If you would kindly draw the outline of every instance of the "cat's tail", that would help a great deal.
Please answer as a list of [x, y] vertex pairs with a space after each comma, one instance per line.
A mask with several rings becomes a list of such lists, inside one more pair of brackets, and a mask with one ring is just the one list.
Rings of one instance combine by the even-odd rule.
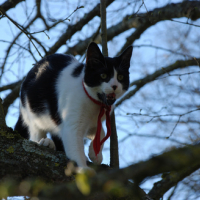
[[23, 123], [23, 121], [21, 113], [20, 113], [19, 117], [14, 129], [16, 131], [23, 137], [26, 139], [29, 139], [29, 134], [27, 126]]

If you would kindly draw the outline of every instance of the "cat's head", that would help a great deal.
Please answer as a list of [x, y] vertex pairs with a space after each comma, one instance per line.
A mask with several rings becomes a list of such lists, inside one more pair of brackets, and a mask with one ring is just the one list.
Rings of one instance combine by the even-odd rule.
[[89, 94], [95, 99], [102, 102], [107, 105], [112, 105], [116, 99], [123, 95], [126, 90], [128, 89], [129, 85], [129, 74], [130, 60], [132, 55], [132, 51], [133, 47], [129, 46], [120, 56], [112, 58], [108, 57], [104, 57], [96, 43], [92, 42], [89, 46], [87, 50], [86, 66], [85, 68], [84, 83]]

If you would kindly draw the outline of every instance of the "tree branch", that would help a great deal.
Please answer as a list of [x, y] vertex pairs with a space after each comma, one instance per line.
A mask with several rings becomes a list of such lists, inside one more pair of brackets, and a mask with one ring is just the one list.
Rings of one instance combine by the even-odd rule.
[[0, 87], [0, 92], [3, 91], [10, 89], [12, 90], [17, 86], [15, 85], [21, 84], [23, 80], [19, 80], [21, 81], [17, 81], [13, 83]]
[[[86, 24], [92, 19], [96, 16], [99, 16], [100, 14], [100, 4], [97, 4], [89, 13], [85, 14], [81, 20], [75, 24], [73, 25], [69, 25], [67, 28], [66, 32], [61, 36], [60, 37], [56, 42], [50, 49], [48, 52], [48, 54], [52, 54], [56, 52], [61, 46], [65, 44], [67, 40], [71, 38], [73, 34], [82, 29], [82, 27]], [[106, 6], [108, 6], [115, 0], [106, 0]]]
[[155, 200], [159, 200], [169, 189], [176, 185], [177, 185], [177, 183], [181, 181], [186, 177], [190, 175], [192, 173], [199, 169], [200, 165], [199, 164], [193, 165], [191, 163], [191, 166], [189, 166], [186, 168], [180, 171], [176, 172], [172, 172], [165, 174], [163, 174], [163, 178], [162, 180], [155, 183], [154, 182], [154, 187], [152, 188], [148, 194], [149, 196]]
[[23, 26], [22, 26], [16, 22], [10, 17], [9, 17], [3, 9], [3, 8], [0, 7], [0, 12], [8, 18], [19, 30], [25, 34], [35, 48], [38, 53], [39, 54], [41, 58], [43, 58], [39, 51], [35, 45], [32, 40], [32, 36], [31, 35], [27, 30], [28, 29], [24, 29]]
[[[116, 126], [115, 119], [115, 115], [114, 110], [111, 114], [111, 133], [112, 133], [110, 137], [110, 166], [113, 168], [119, 168], [119, 162], [118, 145], [118, 140]], [[101, 29], [102, 45], [102, 49], [103, 55], [107, 57], [108, 56], [107, 39], [107, 33], [106, 12], [106, 8], [105, 1], [103, 0], [101, 0], [100, 11], [101, 9]]]
[[13, 8], [19, 3], [23, 1], [26, 1], [24, 0], [9, 0], [5, 1], [2, 5], [1, 3], [0, 7], [2, 7], [5, 12], [12, 8]]
[[189, 67], [187, 66], [197, 65], [199, 66], [200, 59], [198, 58], [199, 59], [194, 58], [196, 59], [183, 60], [179, 60], [177, 61], [173, 64], [166, 67], [162, 67], [162, 68], [156, 71], [152, 74], [148, 75], [144, 78], [134, 81], [130, 84], [130, 86], [134, 86], [135, 84], [136, 88], [133, 90], [131, 90], [118, 101], [117, 102], [115, 105], [116, 105], [116, 107], [122, 104], [122, 102], [131, 97], [137, 92], [145, 85], [150, 82], [154, 81], [155, 80], [159, 77], [166, 73], [170, 76], [169, 72], [170, 72], [177, 69], [182, 68]]
[[[134, 13], [130, 15], [125, 16], [119, 23], [107, 29], [107, 41], [111, 40], [116, 36], [130, 29], [134, 28], [137, 30], [134, 30], [132, 34], [127, 38], [127, 42], [125, 43], [123, 47], [116, 55], [120, 54], [130, 45], [137, 39], [139, 39], [141, 34], [151, 26], [157, 23], [158, 22], [166, 20], [170, 20], [173, 18], [178, 18], [185, 17], [189, 18], [193, 20], [199, 18], [200, 18], [200, 2], [198, 1], [188, 1], [184, 2], [175, 4], [173, 3], [163, 7], [154, 9], [155, 10], [150, 11], [147, 13], [142, 13], [140, 14]], [[79, 41], [75, 46], [69, 49], [64, 53], [71, 53], [70, 49], [74, 49], [72, 51], [77, 53], [73, 55], [78, 55], [76, 54], [82, 55], [87, 47], [88, 43], [86, 41], [90, 41], [90, 37], [83, 41]], [[100, 34], [99, 34], [94, 41], [97, 43], [101, 43], [101, 38]], [[194, 14], [189, 14], [189, 13], [193, 13]]]
[[7, 115], [8, 109], [11, 104], [17, 99], [18, 96], [19, 98], [19, 93], [21, 86], [21, 82], [20, 82], [13, 88], [12, 92], [7, 95], [3, 101], [3, 105], [5, 116]]
[[[131, 187], [132, 191], [140, 183], [145, 179], [152, 176], [158, 175], [161, 173], [175, 172], [176, 178], [172, 180], [172, 173], [170, 183], [169, 185], [164, 179], [165, 189], [166, 191], [176, 183], [200, 167], [200, 161], [199, 157], [200, 153], [200, 143], [192, 145], [189, 145], [185, 147], [175, 149], [153, 157], [148, 160], [134, 164], [122, 169], [117, 169], [108, 171], [100, 172], [92, 178], [91, 175], [85, 175], [86, 181], [84, 184], [89, 184], [91, 195], [98, 193], [102, 193], [110, 195], [120, 195], [120, 190], [122, 196], [132, 194], [129, 187], [127, 185], [127, 180], [133, 179], [136, 185]], [[67, 177], [64, 173], [68, 161], [64, 153], [56, 151], [54, 151], [30, 141], [22, 139], [19, 135], [11, 131], [7, 132], [0, 130], [0, 146], [1, 150], [0, 155], [0, 165], [1, 169], [0, 174], [0, 179], [4, 180], [9, 177], [15, 179], [13, 180], [22, 181], [26, 179], [26, 178], [35, 177], [41, 178], [46, 181], [56, 183], [66, 182], [74, 180], [74, 176]], [[79, 192], [75, 184], [66, 185], [66, 184], [59, 187], [54, 186], [54, 190], [50, 187], [45, 185], [39, 189], [41, 195], [47, 197], [46, 199], [53, 199], [54, 195], [69, 194], [73, 191], [73, 194], [78, 195], [82, 195], [83, 199], [87, 198]], [[10, 190], [12, 192], [7, 195], [16, 195], [16, 191]], [[32, 194], [30, 186], [28, 194]], [[137, 194], [138, 189], [133, 192]], [[17, 195], [25, 195], [21, 193]], [[149, 193], [153, 195], [153, 192]]]
[[101, 0], [100, 6], [101, 22], [101, 35], [102, 41], [101, 39], [102, 43], [102, 52], [104, 56], [108, 57], [107, 41], [107, 29], [106, 14], [106, 5], [104, 0]]
[[3, 131], [6, 127], [6, 125], [4, 112], [2, 104], [2, 100], [0, 97], [0, 131], [2, 129]]

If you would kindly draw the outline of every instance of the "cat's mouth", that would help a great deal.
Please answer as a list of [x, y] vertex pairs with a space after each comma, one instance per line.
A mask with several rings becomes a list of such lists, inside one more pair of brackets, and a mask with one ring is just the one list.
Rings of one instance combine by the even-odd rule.
[[115, 100], [116, 96], [116, 94], [114, 93], [109, 93], [111, 94], [107, 94], [106, 97], [107, 100]]
[[116, 100], [116, 94], [115, 93], [111, 93], [106, 95], [106, 100], [108, 105], [112, 105]]
[[115, 93], [111, 93], [107, 94], [103, 93], [102, 94], [98, 93], [98, 96], [101, 101], [105, 104], [110, 106], [111, 105], [116, 101], [116, 94]]

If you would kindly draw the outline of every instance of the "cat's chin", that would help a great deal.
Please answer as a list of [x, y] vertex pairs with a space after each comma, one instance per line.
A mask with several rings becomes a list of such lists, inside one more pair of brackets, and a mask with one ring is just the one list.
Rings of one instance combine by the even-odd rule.
[[115, 93], [111, 93], [107, 94], [103, 93], [99, 94], [98, 92], [98, 96], [101, 101], [106, 105], [110, 105], [109, 106], [113, 105], [116, 100], [116, 94]]

